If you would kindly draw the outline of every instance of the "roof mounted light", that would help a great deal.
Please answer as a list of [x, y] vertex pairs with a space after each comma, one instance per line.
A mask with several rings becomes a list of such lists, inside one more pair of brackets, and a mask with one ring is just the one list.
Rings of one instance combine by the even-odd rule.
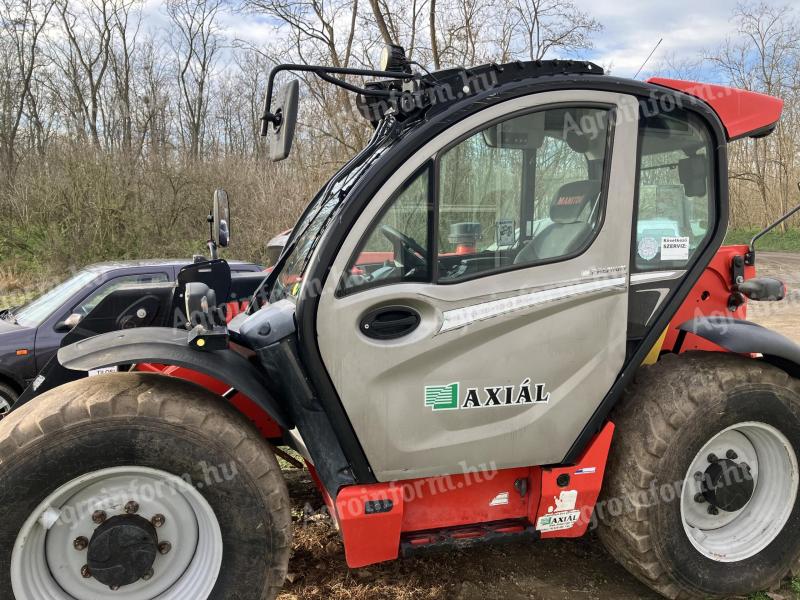
[[385, 71], [403, 73], [411, 73], [411, 68], [406, 56], [405, 50], [402, 46], [393, 44], [387, 44], [383, 49], [381, 55], [380, 66], [381, 70]]

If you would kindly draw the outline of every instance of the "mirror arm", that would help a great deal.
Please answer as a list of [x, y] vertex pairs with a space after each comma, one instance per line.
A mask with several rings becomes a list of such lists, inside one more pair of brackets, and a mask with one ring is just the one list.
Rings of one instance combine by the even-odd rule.
[[291, 64], [281, 64], [272, 69], [269, 75], [263, 114], [261, 118], [261, 125], [260, 136], [267, 137], [269, 124], [280, 125], [282, 115], [271, 112], [272, 99], [275, 78], [278, 73], [283, 71], [304, 72], [309, 72], [326, 81], [351, 92], [369, 96], [391, 98], [396, 92], [363, 88], [349, 83], [332, 75], [349, 75], [404, 80], [414, 79], [416, 77], [410, 74], [387, 71], [309, 65]]
[[[800, 211], [800, 204], [784, 215], [779, 219], [764, 229], [752, 238], [749, 245], [749, 250], [745, 258], [745, 261], [747, 265], [751, 266], [755, 264], [755, 245], [757, 241], [793, 216]], [[800, 191], [800, 182], [798, 182], [798, 188]]]

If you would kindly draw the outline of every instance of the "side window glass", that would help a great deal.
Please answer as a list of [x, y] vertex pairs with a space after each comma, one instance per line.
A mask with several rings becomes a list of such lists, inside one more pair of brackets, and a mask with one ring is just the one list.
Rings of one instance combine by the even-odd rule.
[[345, 293], [363, 288], [392, 283], [430, 281], [431, 275], [429, 244], [429, 229], [433, 206], [430, 196], [430, 166], [426, 166], [409, 180], [396, 195], [384, 212], [373, 225], [369, 233], [350, 262], [342, 283]]
[[156, 283], [168, 282], [168, 276], [163, 273], [152, 273], [150, 274], [143, 274], [124, 276], [116, 278], [106, 283], [94, 292], [73, 310], [74, 313], [78, 313], [85, 316], [93, 310], [103, 300], [114, 291], [128, 285]]
[[709, 233], [709, 223], [713, 221], [713, 151], [707, 127], [695, 116], [680, 110], [649, 117], [642, 116], [640, 128], [641, 161], [639, 167], [639, 184], [636, 228], [635, 267], [640, 271], [685, 268], [707, 240]]
[[569, 107], [548, 109], [515, 117], [474, 134], [441, 155], [437, 229], [439, 282], [446, 283], [514, 267], [564, 260], [585, 250], [594, 238], [602, 222], [603, 206], [602, 184], [609, 144], [609, 110], [604, 108]]

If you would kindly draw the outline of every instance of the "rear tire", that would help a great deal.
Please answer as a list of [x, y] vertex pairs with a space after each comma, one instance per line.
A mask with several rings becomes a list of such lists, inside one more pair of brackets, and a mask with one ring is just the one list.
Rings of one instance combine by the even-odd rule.
[[[76, 381], [46, 393], [0, 420], [0, 505], [4, 506], [4, 517], [0, 522], [0, 597], [27, 600], [74, 598], [81, 600], [114, 597], [99, 573], [83, 576], [81, 564], [88, 561], [99, 526], [93, 515], [103, 507], [107, 524], [113, 517], [130, 515], [126, 506], [135, 500], [138, 535], [157, 533], [159, 548], [148, 574], [122, 586], [117, 593], [134, 600], [185, 597], [186, 593], [153, 591], [158, 586], [170, 585], [169, 590], [206, 590], [197, 596], [220, 600], [270, 600], [276, 597], [284, 581], [288, 565], [291, 520], [287, 489], [273, 454], [250, 423], [218, 397], [193, 384], [155, 374], [129, 373], [104, 375]], [[138, 574], [140, 555], [153, 554], [153, 547], [127, 551], [130, 531], [119, 529], [116, 539], [126, 552], [124, 564]], [[197, 568], [190, 583], [184, 575], [191, 570], [172, 563], [189, 547], [187, 561], [200, 561], [200, 572], [211, 569], [211, 578], [198, 583]], [[153, 517], [164, 512], [167, 524], [152, 530]], [[78, 537], [92, 540], [88, 548], [72, 548]], [[42, 524], [48, 513], [55, 514], [56, 522], [49, 530]], [[79, 585], [86, 583], [80, 594], [63, 592], [65, 587]], [[101, 541], [94, 556], [106, 556]], [[30, 550], [33, 542], [41, 544], [41, 550]], [[41, 511], [53, 502], [55, 511]], [[167, 540], [171, 547], [160, 547]]]
[[[800, 502], [797, 461], [800, 450], [800, 382], [763, 361], [732, 355], [701, 352], [667, 356], [654, 366], [643, 369], [612, 416], [616, 426], [616, 438], [612, 444], [603, 495], [597, 509], [600, 537], [612, 555], [645, 584], [669, 598], [699, 598], [739, 596], [769, 589], [784, 579], [800, 555]], [[731, 472], [729, 490], [738, 494], [736, 503], [725, 505], [707, 484], [712, 464], [738, 466]], [[736, 540], [751, 535], [744, 545]], [[751, 473], [737, 479], [734, 475]]]

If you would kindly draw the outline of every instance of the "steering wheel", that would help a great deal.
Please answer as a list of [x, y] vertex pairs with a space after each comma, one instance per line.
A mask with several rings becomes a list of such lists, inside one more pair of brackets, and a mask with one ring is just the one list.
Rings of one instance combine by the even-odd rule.
[[391, 226], [384, 224], [379, 228], [386, 238], [394, 244], [399, 244], [409, 252], [407, 253], [417, 259], [417, 265], [425, 265], [427, 261], [427, 250], [414, 240], [414, 239]]

